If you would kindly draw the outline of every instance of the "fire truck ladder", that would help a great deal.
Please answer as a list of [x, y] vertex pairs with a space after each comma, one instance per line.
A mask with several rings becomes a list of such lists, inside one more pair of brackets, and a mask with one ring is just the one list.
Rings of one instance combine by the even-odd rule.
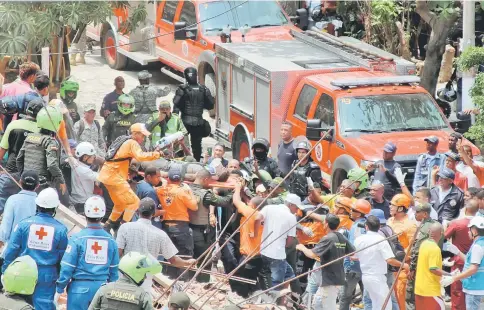
[[346, 43], [333, 36], [326, 33], [311, 31], [306, 31], [302, 33], [301, 32], [291, 31], [293, 36], [297, 39], [313, 46], [324, 49], [335, 54], [349, 62], [358, 65], [371, 69], [375, 69], [376, 66], [381, 70], [386, 66], [394, 66], [395, 64], [392, 58], [384, 57], [377, 54]]

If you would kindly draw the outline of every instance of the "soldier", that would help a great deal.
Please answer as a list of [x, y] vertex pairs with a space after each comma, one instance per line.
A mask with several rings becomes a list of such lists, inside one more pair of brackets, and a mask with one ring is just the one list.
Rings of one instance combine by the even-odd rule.
[[179, 292], [172, 294], [168, 302], [168, 310], [188, 310], [191, 303], [189, 296], [184, 292]]
[[0, 304], [4, 310], [34, 310], [33, 306], [31, 303], [31, 296], [34, 292], [38, 277], [38, 271], [36, 262], [29, 256], [25, 255], [14, 260], [7, 268], [2, 277], [2, 281], [4, 285], [4, 293], [0, 295]]
[[181, 118], [190, 136], [192, 150], [194, 158], [199, 162], [201, 157], [201, 146], [202, 138], [206, 137], [210, 134], [211, 130], [209, 123], [203, 119], [203, 109], [211, 110], [214, 106], [214, 99], [208, 88], [198, 83], [197, 76], [197, 70], [192, 67], [184, 69], [184, 74], [186, 83], [178, 87], [173, 101], [174, 107], [173, 113], [182, 113]]
[[60, 90], [60, 96], [63, 102], [68, 110], [73, 123], [75, 123], [80, 120], [80, 116], [78, 112], [78, 108], [76, 103], [73, 101], [76, 99], [79, 88], [79, 84], [74, 81], [66, 80], [61, 83]]
[[26, 170], [38, 171], [41, 184], [44, 179], [49, 184], [60, 189], [63, 195], [67, 192], [67, 187], [63, 175], [59, 166], [59, 162], [61, 151], [60, 146], [55, 137], [62, 120], [62, 115], [55, 107], [47, 107], [40, 110], [37, 115], [37, 125], [40, 130], [40, 133], [31, 133], [27, 134], [23, 145], [16, 159], [17, 168], [20, 173]]
[[160, 88], [152, 85], [150, 85], [150, 79], [152, 76], [147, 70], [143, 70], [138, 73], [138, 77], [140, 84], [134, 89], [130, 91], [129, 95], [133, 97], [135, 104], [135, 109], [134, 111], [137, 116], [137, 122], [142, 123], [147, 123], [152, 114], [157, 111], [156, 98], [166, 96], [171, 92], [169, 87]]
[[[271, 176], [273, 178], [281, 176], [281, 172], [276, 161], [273, 159], [268, 157], [268, 154], [270, 145], [267, 139], [263, 138], [257, 138], [254, 142], [252, 149], [253, 156], [257, 163], [258, 169], [267, 171]], [[245, 164], [250, 163], [251, 159], [245, 159]]]
[[307, 178], [311, 178], [312, 181], [321, 184], [322, 177], [321, 175], [321, 171], [318, 165], [312, 161], [308, 155], [303, 161], [301, 161], [304, 158], [311, 148], [309, 142], [305, 141], [300, 141], [297, 145], [295, 149], [298, 157], [298, 160], [293, 163], [292, 168], [300, 161], [300, 164], [292, 174], [288, 182], [289, 186], [289, 192], [297, 195], [303, 200], [307, 198], [309, 194], [308, 189], [308, 182]]
[[119, 265], [119, 270], [124, 276], [117, 281], [109, 283], [101, 287], [97, 292], [92, 302], [89, 307], [89, 310], [103, 310], [112, 309], [135, 310], [149, 310], [153, 309], [151, 294], [146, 292], [141, 286], [145, 279], [147, 274], [153, 275], [161, 272], [162, 268], [158, 261], [154, 257], [143, 255], [137, 252], [130, 252], [121, 258]]
[[122, 94], [118, 99], [118, 110], [112, 113], [108, 116], [104, 125], [103, 126], [103, 134], [105, 138], [107, 146], [109, 147], [111, 143], [119, 137], [127, 134], [128, 130], [131, 125], [135, 124], [136, 116], [134, 115], [135, 105], [135, 100], [131, 95]]

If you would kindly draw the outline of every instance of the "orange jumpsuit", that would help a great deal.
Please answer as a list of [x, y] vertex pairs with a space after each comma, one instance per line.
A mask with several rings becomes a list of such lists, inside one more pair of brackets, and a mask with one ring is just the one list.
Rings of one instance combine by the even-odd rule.
[[135, 140], [131, 139], [123, 143], [117, 152], [113, 159], [127, 158], [129, 160], [117, 161], [106, 161], [103, 166], [97, 179], [104, 184], [114, 204], [109, 220], [113, 222], [118, 220], [124, 212], [123, 221], [130, 222], [139, 205], [139, 199], [132, 189], [127, 181], [128, 179], [128, 171], [130, 160], [134, 158], [138, 161], [149, 161], [158, 159], [161, 155], [157, 152], [143, 152], [139, 144]]

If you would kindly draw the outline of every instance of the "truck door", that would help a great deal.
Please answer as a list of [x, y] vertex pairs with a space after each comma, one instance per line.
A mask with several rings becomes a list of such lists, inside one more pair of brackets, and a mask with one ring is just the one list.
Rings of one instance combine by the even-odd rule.
[[311, 108], [315, 106], [315, 104], [318, 92], [317, 88], [311, 85], [307, 84], [300, 84], [296, 89], [295, 94], [299, 94], [297, 98], [296, 104], [291, 104], [288, 112], [287, 119], [288, 122], [292, 123], [293, 127], [293, 136], [306, 136], [306, 122]]
[[193, 66], [196, 64], [199, 56], [202, 51], [203, 47], [199, 42], [200, 35], [196, 15], [196, 11], [195, 4], [190, 1], [179, 1], [181, 8], [180, 14], [175, 17], [175, 22], [185, 22], [188, 28], [191, 29], [198, 30], [196, 39], [189, 39], [176, 41], [176, 48], [180, 57], [181, 57]]

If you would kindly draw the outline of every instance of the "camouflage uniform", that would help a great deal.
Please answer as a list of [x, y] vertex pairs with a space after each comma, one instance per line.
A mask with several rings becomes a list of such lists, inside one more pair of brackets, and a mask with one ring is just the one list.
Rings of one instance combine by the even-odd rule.
[[106, 145], [108, 146], [117, 138], [121, 136], [126, 135], [129, 129], [132, 124], [136, 123], [136, 117], [133, 113], [127, 114], [129, 115], [124, 115], [117, 110], [109, 115], [104, 124], [102, 129], [103, 131], [103, 136], [105, 137]]

